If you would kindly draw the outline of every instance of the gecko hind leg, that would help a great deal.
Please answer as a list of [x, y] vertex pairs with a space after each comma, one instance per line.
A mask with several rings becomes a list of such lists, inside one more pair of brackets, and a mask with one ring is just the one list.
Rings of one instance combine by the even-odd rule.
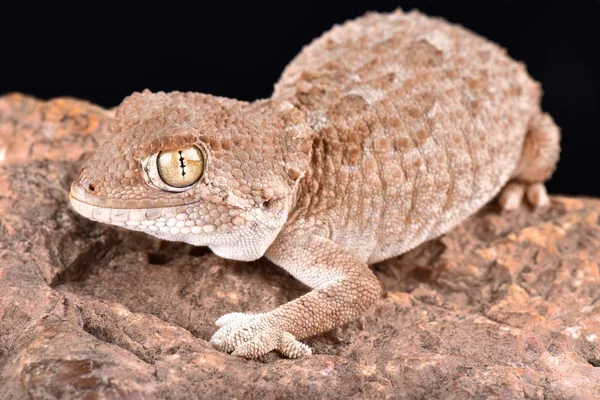
[[513, 210], [518, 208], [526, 197], [529, 204], [535, 208], [539, 208], [549, 205], [550, 201], [545, 187], [544, 182], [550, 178], [555, 169], [559, 158], [560, 148], [560, 130], [549, 115], [540, 112], [531, 119], [525, 140], [521, 157], [513, 173], [512, 178], [501, 191], [498, 201], [502, 210]]

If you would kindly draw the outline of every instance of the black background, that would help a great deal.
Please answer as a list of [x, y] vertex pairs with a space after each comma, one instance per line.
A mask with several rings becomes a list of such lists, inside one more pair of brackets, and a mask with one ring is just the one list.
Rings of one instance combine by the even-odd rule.
[[499, 0], [461, 1], [457, 0], [387, 1], [365, 0], [361, 2], [336, 2], [282, 1], [272, 4], [254, 2], [198, 1], [193, 6], [161, 1], [136, 7], [130, 5], [110, 6], [105, 3], [85, 7], [17, 8], [5, 5], [0, 6], [0, 94], [19, 90], [43, 98], [68, 95], [83, 98], [106, 107], [117, 105], [127, 94], [141, 89], [195, 91], [247, 100], [268, 97], [283, 68], [303, 46], [336, 23], [361, 15], [368, 10], [389, 11], [399, 6], [406, 10], [414, 8], [459, 23], [507, 48], [512, 57], [525, 62], [531, 75], [542, 83], [545, 93], [543, 106], [563, 129], [563, 149], [558, 170], [549, 185], [550, 192], [600, 196], [599, 170], [600, 153], [600, 0], [547, 1]]

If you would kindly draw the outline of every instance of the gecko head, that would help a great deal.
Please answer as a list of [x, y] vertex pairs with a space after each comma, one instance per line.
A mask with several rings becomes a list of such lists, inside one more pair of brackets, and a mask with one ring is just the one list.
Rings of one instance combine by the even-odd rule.
[[307, 167], [311, 149], [310, 131], [301, 112], [288, 103], [277, 104], [269, 100], [250, 103], [195, 93], [152, 93], [145, 91], [128, 96], [118, 108], [112, 128], [113, 132], [86, 164], [71, 187], [71, 204], [77, 212], [90, 219], [148, 233], [163, 239], [210, 246], [217, 254], [228, 258], [248, 260], [260, 257], [271, 243], [287, 219], [297, 185]]

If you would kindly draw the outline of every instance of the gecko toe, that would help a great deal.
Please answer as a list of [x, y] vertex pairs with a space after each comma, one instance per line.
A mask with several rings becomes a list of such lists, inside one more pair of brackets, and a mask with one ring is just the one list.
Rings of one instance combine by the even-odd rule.
[[293, 359], [302, 357], [312, 355], [312, 351], [309, 346], [297, 340], [294, 336], [289, 333], [285, 332], [280, 340], [279, 346], [277, 348], [278, 351], [285, 356]]
[[526, 195], [528, 202], [535, 208], [542, 208], [548, 206], [550, 203], [550, 201], [545, 185], [541, 183], [537, 183], [531, 185], [527, 188]]
[[213, 346], [219, 350], [230, 353], [234, 351], [240, 346], [249, 341], [255, 336], [260, 327], [263, 314], [230, 313], [219, 318], [216, 323], [219, 328], [212, 337], [210, 341]]
[[237, 312], [235, 312], [231, 313], [225, 314], [216, 320], [215, 323], [218, 327], [221, 327], [234, 320], [240, 321], [241, 320], [245, 320], [251, 317], [251, 315]]
[[501, 209], [506, 211], [518, 209], [525, 199], [534, 209], [542, 208], [550, 204], [550, 200], [544, 184], [542, 183], [526, 183], [518, 181], [510, 181], [503, 189], [498, 199]]
[[499, 203], [500, 207], [504, 210], [514, 210], [518, 209], [522, 202], [524, 196], [525, 190], [525, 185], [519, 182], [509, 182], [503, 189], [499, 197]]
[[259, 332], [257, 335], [247, 342], [239, 346], [233, 351], [232, 355], [242, 357], [255, 359], [271, 351], [276, 349], [281, 333], [272, 329]]
[[218, 350], [230, 353], [235, 356], [255, 359], [273, 350], [277, 350], [286, 357], [297, 358], [312, 354], [311, 349], [306, 345], [300, 342], [291, 334], [278, 328], [275, 324], [270, 323], [264, 314], [230, 313], [218, 319], [217, 323], [220, 327], [210, 340], [211, 344]]

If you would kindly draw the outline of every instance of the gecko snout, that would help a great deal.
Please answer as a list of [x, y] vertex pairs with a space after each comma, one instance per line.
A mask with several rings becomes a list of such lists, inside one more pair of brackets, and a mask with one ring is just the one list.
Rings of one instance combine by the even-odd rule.
[[76, 179], [72, 182], [70, 192], [70, 201], [71, 205], [76, 212], [85, 217], [93, 220], [105, 222], [110, 222], [110, 209], [102, 207], [100, 203], [99, 188], [95, 182], [89, 179], [84, 169]]
[[98, 189], [98, 185], [89, 177], [85, 168], [80, 172], [78, 177], [72, 182], [70, 190], [70, 198], [73, 199], [73, 198], [81, 202], [92, 204], [96, 204], [97, 202]]

